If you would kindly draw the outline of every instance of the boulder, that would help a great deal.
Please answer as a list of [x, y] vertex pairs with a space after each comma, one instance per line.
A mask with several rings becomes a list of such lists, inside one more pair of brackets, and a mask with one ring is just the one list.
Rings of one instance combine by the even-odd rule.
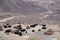
[[52, 29], [48, 29], [48, 30], [43, 33], [47, 35], [52, 35], [53, 33]]

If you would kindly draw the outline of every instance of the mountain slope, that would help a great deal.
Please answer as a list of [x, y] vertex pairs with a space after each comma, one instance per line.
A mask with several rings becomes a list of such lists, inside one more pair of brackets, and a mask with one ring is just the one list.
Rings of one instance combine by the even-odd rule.
[[0, 7], [1, 7], [3, 8], [3, 12], [10, 12], [14, 13], [18, 13], [22, 14], [20, 13], [25, 14], [33, 14], [37, 13], [46, 12], [48, 10], [43, 7], [35, 5], [32, 3], [27, 2], [20, 0], [0, 0]]

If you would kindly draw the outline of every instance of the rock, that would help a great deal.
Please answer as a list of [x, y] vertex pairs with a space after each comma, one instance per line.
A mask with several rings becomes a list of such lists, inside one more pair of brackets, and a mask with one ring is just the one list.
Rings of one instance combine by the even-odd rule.
[[30, 29], [29, 25], [28, 27], [27, 25], [26, 29]]
[[53, 33], [52, 29], [50, 29], [45, 32], [43, 33], [45, 34], [50, 35], [54, 34]]

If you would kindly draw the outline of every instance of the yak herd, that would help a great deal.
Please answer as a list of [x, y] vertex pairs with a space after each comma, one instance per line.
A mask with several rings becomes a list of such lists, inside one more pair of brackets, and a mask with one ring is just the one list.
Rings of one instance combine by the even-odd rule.
[[[24, 27], [23, 29], [20, 23], [18, 23], [19, 25], [15, 27], [13, 27], [13, 28], [16, 30], [8, 29], [3, 32], [7, 34], [8, 35], [10, 34], [8, 33], [13, 33], [18, 35], [21, 36], [25, 33], [26, 35], [28, 33], [26, 29], [30, 29], [31, 28], [35, 28], [38, 24], [33, 24], [29, 26], [27, 26], [25, 30]], [[2, 26], [5, 28], [10, 28], [13, 26], [11, 25], [7, 24]], [[42, 25], [42, 29], [46, 30], [44, 29], [46, 29], [46, 25], [44, 24]], [[31, 30], [31, 32], [35, 32], [35, 30], [33, 30], [35, 29]], [[38, 29], [38, 31], [41, 31], [41, 29]]]

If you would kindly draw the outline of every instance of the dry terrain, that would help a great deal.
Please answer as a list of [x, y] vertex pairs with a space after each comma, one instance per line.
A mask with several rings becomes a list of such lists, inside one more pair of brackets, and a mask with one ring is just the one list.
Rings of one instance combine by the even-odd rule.
[[[11, 33], [8, 35], [7, 36], [4, 32], [5, 30], [3, 27], [4, 30], [2, 31], [0, 31], [0, 40], [60, 40], [60, 0], [0, 0], [0, 25], [4, 24], [4, 25], [8, 23], [13, 26], [14, 24], [14, 27], [17, 23], [21, 23], [23, 28], [24, 28], [29, 25], [37, 23], [39, 25], [34, 28], [32, 28], [28, 30], [27, 29], [28, 33], [27, 34], [23, 36], [19, 36]], [[54, 32], [54, 34], [52, 35], [48, 35], [42, 34], [49, 29], [51, 28]], [[41, 24], [46, 24], [47, 29], [46, 30], [42, 30], [41, 27], [42, 29]], [[43, 31], [38, 32], [37, 29], [39, 29], [39, 28]], [[31, 31], [33, 29], [37, 31], [33, 33]]]

